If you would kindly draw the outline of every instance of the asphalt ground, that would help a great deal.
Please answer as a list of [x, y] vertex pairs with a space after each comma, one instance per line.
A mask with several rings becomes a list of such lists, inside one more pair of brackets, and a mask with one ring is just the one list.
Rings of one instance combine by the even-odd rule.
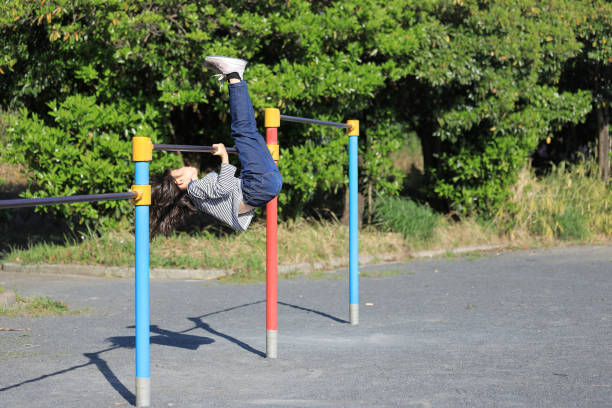
[[[151, 285], [151, 406], [157, 407], [612, 407], [612, 246], [585, 246], [523, 251], [508, 251], [363, 267], [360, 282], [360, 325], [348, 325], [348, 284], [345, 270], [331, 272], [314, 280], [307, 277], [279, 280], [278, 359], [265, 359], [265, 284], [232, 284], [207, 281], [152, 280]], [[0, 407], [120, 407], [135, 404], [134, 283], [129, 279], [0, 273], [0, 283], [24, 296], [48, 296], [65, 302], [73, 309], [84, 309], [80, 314], [38, 318], [0, 318], [0, 328], [25, 329], [29, 331], [0, 331]]]

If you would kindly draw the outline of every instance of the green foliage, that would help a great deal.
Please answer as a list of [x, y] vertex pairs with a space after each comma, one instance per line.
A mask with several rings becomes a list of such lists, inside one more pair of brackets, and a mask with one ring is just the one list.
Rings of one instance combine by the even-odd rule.
[[384, 229], [400, 233], [406, 238], [411, 238], [418, 242], [425, 242], [432, 238], [435, 228], [440, 224], [442, 217], [433, 211], [430, 207], [416, 203], [412, 200], [398, 197], [388, 197], [377, 200], [374, 216], [375, 222], [381, 225]]
[[431, 25], [427, 29], [428, 36], [423, 48], [429, 51], [415, 54], [418, 69], [414, 73], [427, 84], [424, 95], [416, 101], [427, 110], [431, 109], [435, 120], [423, 124], [421, 132], [423, 143], [428, 145], [431, 156], [429, 166], [435, 195], [450, 203], [452, 208], [462, 214], [478, 212], [490, 215], [507, 196], [508, 188], [516, 179], [516, 174], [540, 141], [552, 136], [562, 125], [579, 123], [590, 110], [591, 95], [587, 92], [559, 92], [558, 85], [563, 63], [580, 52], [580, 45], [575, 36], [575, 19], [578, 14], [574, 9], [574, 1], [554, 0], [541, 1], [529, 0], [520, 1], [502, 0], [483, 2], [466, 0], [450, 2], [444, 1], [428, 3], [426, 8]]
[[314, 199], [316, 191], [331, 191], [336, 194], [339, 188], [347, 183], [348, 178], [347, 171], [348, 155], [347, 145], [348, 139], [344, 134], [324, 138], [324, 133], [320, 136], [327, 143], [317, 143], [307, 140], [303, 145], [295, 146], [283, 152], [282, 158], [279, 162], [279, 167], [283, 176], [284, 190], [279, 197], [281, 211], [286, 213], [288, 208], [292, 210], [294, 216], [302, 213], [306, 205]]
[[577, 2], [576, 7], [580, 12], [576, 17], [576, 34], [582, 46], [581, 53], [568, 62], [568, 75], [572, 82], [569, 87], [574, 88], [587, 89], [593, 91], [594, 103], [596, 107], [608, 107], [612, 101], [612, 3], [604, 0], [596, 0], [589, 2]]
[[[0, 4], [0, 107], [21, 111], [15, 145], [36, 131], [45, 131], [45, 141], [61, 144], [66, 153], [41, 151], [52, 155], [47, 159], [36, 158], [37, 149], [15, 156], [27, 167], [43, 175], [41, 159], [58, 168], [57, 159], [72, 157], [86, 145], [90, 130], [95, 138], [107, 134], [122, 147], [134, 130], [155, 136], [160, 142], [190, 144], [231, 143], [228, 130], [227, 90], [220, 90], [203, 67], [204, 57], [211, 54], [234, 55], [250, 60], [246, 73], [255, 109], [278, 106], [284, 114], [340, 121], [360, 119], [360, 184], [373, 186], [373, 196], [397, 195], [404, 176], [389, 163], [388, 156], [414, 131], [422, 141], [431, 198], [438, 198], [460, 213], [494, 214], [534, 148], [560, 129], [583, 121], [594, 103], [608, 103], [610, 55], [610, 3], [602, 0], [489, 0], [347, 0], [332, 2], [301, 0], [256, 2], [244, 0], [212, 1], [61, 0], [28, 2], [9, 0]], [[287, 215], [299, 215], [319, 197], [334, 197], [346, 184], [346, 136], [340, 131], [283, 124], [280, 130], [281, 168], [286, 184], [281, 200]], [[35, 178], [38, 195], [73, 191], [86, 192], [128, 186], [130, 181], [121, 172], [111, 172], [106, 184], [91, 175], [83, 191], [80, 177], [63, 168], [55, 179], [51, 175]], [[79, 152], [90, 157], [68, 166], [106, 172], [110, 158], [93, 158], [96, 154], [117, 153], [99, 141], [96, 148]], [[594, 66], [601, 73], [596, 92], [594, 86], [560, 89], [559, 82], [570, 70], [578, 77], [587, 77]], [[100, 210], [84, 205], [61, 213], [91, 219]], [[105, 214], [115, 216], [125, 214], [122, 203], [106, 208]], [[200, 164], [203, 168], [217, 162], [203, 155]], [[51, 187], [47, 181], [60, 182], [60, 187]], [[161, 167], [172, 163], [155, 159]]]
[[[377, 119], [364, 118], [363, 111], [375, 107], [377, 92], [386, 87], [387, 77], [399, 78], [409, 71], [387, 58], [376, 60], [384, 51], [395, 52], [398, 46], [413, 48], [417, 45], [397, 22], [415, 11], [405, 10], [403, 1], [386, 2], [384, 10], [377, 1], [346, 1], [329, 4], [297, 0], [288, 7], [282, 2], [255, 3], [244, 1], [225, 3], [208, 1], [195, 4], [177, 0], [142, 3], [137, 1], [81, 1], [58, 0], [50, 2], [5, 2], [1, 7], [0, 32], [6, 40], [0, 65], [0, 104], [14, 108], [26, 107], [50, 127], [57, 127], [48, 108], [50, 101], [66, 101], [71, 96], [92, 97], [96, 105], [116, 104], [131, 111], [152, 112], [144, 121], [164, 142], [199, 144], [220, 141], [231, 144], [228, 138], [227, 92], [219, 89], [203, 67], [204, 57], [211, 54], [237, 55], [250, 60], [247, 73], [255, 109], [277, 106], [286, 114], [334, 120], [361, 119], [365, 130], [377, 128]], [[282, 160], [288, 160], [284, 203], [300, 203], [287, 213], [299, 214], [306, 203], [299, 202], [319, 192], [333, 193], [348, 182], [343, 174], [346, 153], [340, 153], [338, 143], [347, 137], [337, 129], [333, 134], [300, 126], [281, 128]], [[377, 176], [376, 188], [383, 192], [397, 190], [397, 182], [387, 180], [400, 177], [379, 160], [375, 163], [363, 162], [369, 177]], [[397, 145], [397, 141], [388, 144], [370, 130], [372, 143], [364, 144], [364, 154], [380, 156]], [[318, 172], [311, 179], [297, 175], [308, 170], [307, 161], [320, 154]], [[320, 135], [329, 146], [320, 149]], [[208, 158], [203, 158], [201, 166], [209, 165]], [[74, 188], [69, 179], [64, 189]]]
[[[53, 117], [54, 126], [49, 126], [35, 114], [30, 115], [23, 107], [19, 113], [10, 117], [8, 132], [10, 139], [6, 146], [7, 156], [15, 163], [28, 163], [28, 181], [31, 186], [37, 186], [35, 190], [31, 188], [25, 192], [24, 197], [43, 197], [130, 191], [129, 187], [133, 182], [133, 163], [131, 159], [131, 137], [137, 134], [157, 139], [156, 133], [147, 125], [152, 121], [155, 111], [138, 112], [118, 104], [97, 104], [94, 97], [75, 95], [58, 104], [55, 100], [49, 103], [49, 116]], [[37, 211], [63, 215], [79, 223], [96, 220], [101, 223], [120, 218], [132, 212], [131, 205], [126, 201], [109, 201], [37, 207]], [[158, 155], [151, 165], [153, 172], [176, 161], [172, 156]]]
[[381, 196], [390, 196], [397, 195], [401, 189], [403, 180], [406, 174], [400, 169], [395, 166], [390, 158], [392, 153], [401, 149], [402, 145], [407, 144], [410, 136], [409, 130], [406, 124], [396, 121], [395, 118], [387, 114], [387, 117], [381, 118], [371, 122], [374, 127], [370, 132], [366, 132], [366, 138], [367, 148], [360, 155], [362, 160], [361, 165], [363, 176], [361, 179], [362, 184], [372, 183], [375, 192]]

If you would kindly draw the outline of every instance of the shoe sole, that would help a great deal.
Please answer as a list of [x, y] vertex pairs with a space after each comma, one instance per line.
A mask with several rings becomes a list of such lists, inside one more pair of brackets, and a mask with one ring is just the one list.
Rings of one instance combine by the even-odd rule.
[[219, 71], [215, 63], [209, 60], [215, 60], [222, 59], [231, 65], [236, 64], [241, 65], [243, 70], [248, 62], [248, 61], [242, 59], [215, 55], [205, 57], [205, 61], [204, 66], [209, 69], [213, 70], [218, 73], [223, 74], [223, 72]]

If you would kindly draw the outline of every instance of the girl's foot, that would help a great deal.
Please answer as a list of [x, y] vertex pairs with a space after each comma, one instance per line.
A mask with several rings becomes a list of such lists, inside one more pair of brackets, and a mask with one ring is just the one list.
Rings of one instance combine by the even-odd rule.
[[205, 57], [205, 67], [215, 72], [220, 82], [222, 83], [227, 80], [233, 78], [235, 79], [236, 73], [239, 78], [236, 79], [242, 80], [247, 61], [241, 59], [215, 55]]

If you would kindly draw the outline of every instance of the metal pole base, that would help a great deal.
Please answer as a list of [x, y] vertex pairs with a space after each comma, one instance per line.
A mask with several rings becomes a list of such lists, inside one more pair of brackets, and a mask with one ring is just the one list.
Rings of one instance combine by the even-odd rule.
[[136, 407], [150, 407], [150, 399], [151, 391], [150, 382], [150, 378], [144, 378], [136, 377]]
[[349, 307], [349, 316], [350, 324], [353, 325], [358, 325], [359, 321], [359, 305], [357, 304], [350, 304]]
[[269, 358], [277, 358], [277, 330], [267, 330], [266, 337], [266, 357]]

